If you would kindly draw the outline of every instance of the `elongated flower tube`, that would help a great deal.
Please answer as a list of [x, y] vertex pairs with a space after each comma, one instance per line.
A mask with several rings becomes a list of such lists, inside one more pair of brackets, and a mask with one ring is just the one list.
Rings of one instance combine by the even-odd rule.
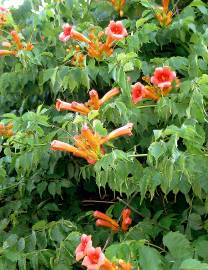
[[88, 157], [87, 153], [81, 150], [80, 150], [73, 146], [67, 143], [62, 142], [57, 140], [53, 140], [55, 141], [52, 141], [51, 146], [51, 150], [55, 150], [64, 151], [71, 153], [72, 153], [77, 156], [80, 157], [81, 157], [87, 160], [88, 158]]
[[95, 224], [98, 226], [102, 226], [111, 228], [112, 230], [117, 232], [119, 229], [119, 225], [116, 220], [115, 220], [111, 218], [107, 215], [99, 211], [95, 211], [94, 210], [93, 215], [97, 220], [99, 222]]
[[81, 134], [86, 140], [89, 144], [92, 149], [96, 152], [97, 152], [100, 145], [100, 143], [96, 137], [93, 133], [89, 128], [87, 125], [84, 125], [81, 131]]
[[121, 17], [123, 16], [123, 9], [122, 11], [124, 4], [125, 6], [125, 2], [127, 1], [123, 0], [110, 0], [110, 1], [114, 7], [117, 12], [118, 12]]
[[5, 50], [0, 50], [0, 56], [6, 56], [10, 55], [14, 55], [17, 53], [15, 51]]
[[132, 131], [133, 125], [132, 123], [129, 123], [124, 126], [115, 130], [110, 133], [105, 137], [101, 139], [101, 142], [102, 144], [107, 142], [108, 141], [116, 138], [122, 136], [130, 136], [132, 135]]
[[170, 0], [162, 0], [162, 7], [158, 8], [156, 11], [156, 18], [159, 22], [161, 26], [167, 26], [172, 22], [173, 12], [171, 11], [169, 11], [169, 4]]
[[99, 227], [104, 227], [109, 228], [114, 232], [118, 232], [119, 228], [120, 227], [116, 227], [111, 223], [107, 221], [101, 219], [97, 219], [96, 222], [96, 226]]
[[100, 108], [100, 104], [99, 97], [97, 91], [93, 89], [93, 91], [92, 89], [89, 93], [90, 99], [90, 103], [93, 108], [93, 109], [98, 110]]
[[87, 115], [90, 111], [83, 103], [79, 103], [74, 101], [71, 103], [72, 109], [82, 112], [82, 114], [83, 114]]
[[106, 258], [103, 264], [102, 264], [100, 269], [103, 270], [120, 270], [115, 266], [107, 259]]
[[129, 208], [127, 208], [123, 210], [122, 213], [122, 221], [121, 228], [123, 232], [126, 232], [129, 228], [130, 224], [131, 226], [132, 221], [131, 217], [130, 219], [131, 211]]
[[120, 93], [120, 89], [116, 87], [112, 89], [105, 94], [100, 100], [100, 105], [102, 105], [110, 99], [115, 96], [119, 94]]
[[124, 270], [132, 270], [133, 268], [134, 267], [130, 264], [125, 262], [124, 260], [120, 259], [118, 263], [119, 263], [120, 268], [117, 269]]
[[29, 41], [26, 45], [26, 47], [24, 47], [24, 50], [27, 51], [32, 51], [34, 47], [34, 45], [30, 42]]
[[16, 45], [18, 50], [19, 50], [23, 49], [23, 45], [18, 34], [15, 30], [14, 30], [10, 32], [11, 37], [12, 35], [13, 40]]
[[61, 99], [57, 99], [56, 103], [55, 107], [56, 106], [57, 111], [62, 111], [67, 110], [80, 113], [80, 114], [87, 115], [89, 111], [90, 110], [86, 107], [81, 106], [83, 107], [81, 107], [76, 104], [78, 103], [73, 103], [73, 106], [72, 103], [65, 102], [60, 100]]
[[163, 11], [164, 10], [166, 12], [168, 12], [169, 6], [169, 4], [170, 0], [162, 0]]
[[65, 42], [67, 41], [71, 38], [75, 40], [76, 40], [87, 43], [87, 44], [91, 44], [91, 41], [82, 34], [78, 32], [75, 30], [74, 30], [73, 26], [68, 24], [69, 23], [67, 23], [63, 25], [63, 31], [64, 32], [60, 33], [59, 38], [60, 41]]

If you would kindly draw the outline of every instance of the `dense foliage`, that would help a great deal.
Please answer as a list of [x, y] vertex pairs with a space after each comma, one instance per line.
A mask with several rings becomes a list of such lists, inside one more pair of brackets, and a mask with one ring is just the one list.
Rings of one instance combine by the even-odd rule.
[[[24, 4], [17, 9], [4, 10], [1, 6], [0, 13], [0, 200], [0, 269], [15, 270], [43, 270], [52, 269], [56, 270], [85, 269], [75, 258], [75, 250], [82, 234], [91, 235], [94, 246], [103, 248], [106, 258], [116, 263], [121, 259], [132, 265], [133, 269], [150, 270], [185, 270], [208, 269], [208, 131], [207, 121], [208, 99], [208, 6], [207, 1], [195, 0], [168, 1], [132, 0], [123, 1], [93, 0], [65, 0], [47, 1], [25, 0]], [[114, 230], [96, 225], [96, 209], [117, 220]], [[123, 26], [122, 38], [112, 41], [109, 37], [110, 21], [121, 21]], [[165, 66], [171, 79], [171, 86], [160, 85], [155, 79], [162, 80], [155, 72], [160, 70]], [[57, 140], [77, 146], [72, 155], [66, 152], [58, 151]], [[122, 209], [131, 209], [131, 217], [125, 228]], [[73, 25], [73, 34], [62, 29], [64, 22]], [[84, 132], [91, 132], [91, 143], [82, 140]], [[70, 111], [59, 108], [62, 101], [70, 103]], [[92, 102], [97, 92], [100, 100]], [[112, 89], [111, 98], [104, 96]]]

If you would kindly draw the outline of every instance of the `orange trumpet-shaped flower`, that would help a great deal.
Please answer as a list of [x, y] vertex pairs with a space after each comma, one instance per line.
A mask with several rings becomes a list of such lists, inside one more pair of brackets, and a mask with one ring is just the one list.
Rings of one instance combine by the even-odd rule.
[[112, 229], [113, 232], [118, 232], [119, 227], [115, 227], [115, 226], [107, 221], [101, 219], [97, 219], [96, 224], [97, 227], [104, 227]]
[[24, 50], [27, 51], [32, 51], [34, 47], [34, 45], [30, 42], [29, 41], [26, 45], [26, 47], [24, 47]]
[[[113, 232], [118, 232], [119, 230], [119, 225], [117, 221], [111, 218], [107, 215], [99, 211], [95, 211], [93, 214], [93, 216], [97, 219], [96, 222], [96, 226], [107, 227], [107, 228], [111, 228]], [[132, 221], [131, 216], [130, 218], [131, 212], [132, 211], [128, 208], [127, 208], [123, 210], [121, 216], [122, 214], [122, 218], [121, 229], [124, 233], [125, 232], [128, 230], [130, 225], [131, 225]]]
[[161, 26], [168, 26], [172, 21], [173, 12], [171, 11], [169, 11], [169, 4], [170, 0], [162, 0], [162, 7], [158, 8], [156, 11], [156, 15], [155, 15], [157, 20], [158, 20]]
[[116, 87], [112, 89], [105, 94], [100, 100], [100, 106], [102, 105], [110, 99], [115, 96], [119, 94], [120, 93], [120, 89]]
[[91, 163], [94, 157], [94, 155], [91, 155], [91, 153], [75, 147], [67, 143], [62, 142], [57, 140], [53, 140], [51, 144], [51, 150], [55, 150], [64, 151], [71, 153], [76, 156], [79, 157], [86, 159], [90, 163]]
[[123, 9], [122, 11], [124, 4], [125, 6], [125, 2], [127, 1], [123, 0], [110, 0], [110, 1], [114, 7], [117, 12], [119, 12], [119, 14], [122, 18], [123, 14]]
[[79, 135], [74, 136], [75, 144], [75, 146], [73, 146], [63, 142], [57, 141], [56, 140], [51, 143], [51, 149], [54, 150], [66, 151], [71, 153], [75, 156], [81, 157], [85, 159], [91, 164], [95, 164], [97, 160], [99, 160], [105, 153], [103, 146], [104, 143], [119, 136], [130, 135], [132, 134], [131, 131], [133, 124], [129, 123], [127, 125], [115, 131], [115, 135], [113, 131], [107, 136], [106, 137], [102, 137], [98, 134], [94, 132], [86, 125], [84, 125], [81, 131], [81, 134]]
[[66, 143], [56, 140], [54, 140], [51, 144], [51, 150], [55, 150], [66, 151], [72, 153], [78, 152], [76, 151], [79, 150], [75, 147]]
[[88, 248], [87, 252], [87, 256], [84, 257], [82, 264], [84, 266], [89, 270], [99, 270], [101, 266], [105, 261], [105, 256], [100, 247], [95, 248], [93, 247], [89, 248]]
[[10, 123], [6, 125], [0, 123], [0, 136], [9, 137], [13, 136], [14, 134], [12, 128], [13, 128], [13, 124], [11, 123]]
[[111, 218], [107, 215], [99, 211], [94, 211], [93, 216], [97, 219], [96, 224], [98, 226], [102, 226], [111, 228], [114, 232], [117, 232], [119, 229], [119, 224], [116, 222], [117, 221]]
[[57, 99], [56, 104], [56, 109], [59, 111], [69, 110], [70, 111], [77, 112], [84, 115], [88, 115], [88, 113], [92, 110], [97, 110], [106, 102], [112, 98], [120, 93], [120, 89], [115, 87], [104, 95], [100, 100], [98, 94], [96, 90], [91, 90], [89, 93], [90, 99], [85, 104], [81, 103], [74, 102], [70, 103], [65, 102], [60, 100], [61, 99]]
[[155, 92], [157, 92], [155, 88], [156, 87], [151, 86], [147, 86], [149, 85], [145, 86], [146, 90], [145, 98], [147, 98], [157, 101], [160, 99], [160, 95], [159, 97], [158, 94]]
[[94, 151], [97, 152], [100, 145], [100, 142], [99, 141], [93, 133], [89, 128], [87, 125], [84, 125], [81, 131], [81, 136], [82, 134], [83, 138], [85, 138], [87, 142]]
[[132, 223], [132, 219], [130, 218], [131, 212], [132, 211], [128, 208], [127, 208], [123, 210], [122, 213], [122, 223], [121, 228], [123, 232], [126, 232], [131, 224]]
[[133, 268], [134, 267], [130, 264], [125, 262], [124, 260], [120, 259], [118, 263], [119, 263], [119, 268], [116, 269], [121, 270], [132, 270]]
[[83, 112], [81, 113], [87, 115], [90, 111], [83, 103], [79, 103], [74, 101], [71, 103], [72, 109], [73, 109], [77, 111]]
[[3, 7], [4, 6], [0, 6], [0, 27], [5, 25], [7, 23], [9, 10], [8, 9]]
[[121, 21], [116, 21], [118, 22], [112, 21], [111, 20], [108, 26], [105, 31], [106, 36], [107, 34], [107, 39], [105, 45], [107, 47], [112, 47], [114, 41], [116, 41], [120, 40], [124, 38], [128, 35], [126, 28], [123, 25]]
[[169, 6], [169, 4], [170, 0], [162, 0], [163, 11], [164, 10], [166, 12], [168, 12]]
[[15, 30], [14, 30], [10, 32], [11, 37], [12, 35], [13, 40], [16, 45], [18, 50], [19, 50], [23, 49], [23, 45], [18, 34]]
[[[111, 21], [106, 29], [105, 33], [107, 38], [105, 43], [103, 43], [102, 38], [104, 34], [104, 32], [102, 31], [98, 32], [96, 36], [94, 29], [89, 33], [88, 38], [81, 33], [75, 30], [72, 25], [68, 24], [68, 23], [63, 25], [63, 30], [64, 31], [59, 34], [59, 40], [63, 42], [70, 40], [68, 39], [72, 39], [86, 43], [86, 49], [90, 57], [93, 57], [100, 60], [104, 58], [102, 57], [110, 56], [113, 52], [114, 41], [123, 39], [124, 37], [128, 35], [126, 30], [123, 26], [121, 21], [116, 22], [112, 21]], [[76, 63], [75, 59], [77, 58], [73, 59], [72, 64], [75, 65]], [[81, 57], [80, 61], [82, 62], [83, 57]]]
[[121, 136], [130, 136], [132, 135], [132, 131], [133, 125], [132, 123], [129, 123], [124, 126], [113, 131], [106, 136], [107, 137], [102, 138], [101, 142], [104, 143], [105, 143], [110, 140], [114, 139]]
[[124, 260], [120, 259], [115, 263], [112, 263], [107, 259], [102, 251], [101, 247], [96, 247], [95, 249], [92, 245], [91, 235], [82, 234], [79, 245], [76, 247], [75, 251], [76, 261], [80, 261], [83, 258], [82, 265], [83, 266], [87, 268], [87, 270], [131, 270], [133, 269], [131, 265], [130, 264], [125, 262]]
[[56, 106], [55, 104], [57, 110], [60, 111], [68, 110], [70, 111], [77, 112], [81, 114], [86, 115], [89, 113], [89, 109], [83, 104], [78, 103], [74, 102], [72, 105], [72, 103], [68, 103], [60, 100], [61, 99], [57, 99], [56, 104]]
[[91, 44], [91, 41], [89, 39], [79, 32], [74, 30], [75, 29], [72, 29], [71, 34], [72, 38], [79, 41], [84, 42], [88, 44]]
[[15, 51], [5, 50], [0, 50], [0, 56], [6, 56], [10, 55], [14, 55], [17, 53]]
[[115, 265], [114, 267], [114, 263], [113, 265], [108, 259], [105, 259], [104, 263], [102, 264], [100, 269], [103, 270], [116, 270], [117, 269]]
[[98, 110], [100, 107], [100, 103], [98, 94], [96, 90], [91, 90], [89, 93], [90, 99], [90, 103], [92, 107], [96, 110]]
[[10, 34], [12, 38], [13, 39], [12, 44], [10, 42], [6, 41], [2, 42], [2, 46], [9, 49], [10, 47], [11, 49], [12, 45], [16, 47], [15, 48], [14, 50], [0, 50], [0, 56], [17, 55], [17, 52], [20, 50], [31, 51], [33, 48], [34, 47], [30, 42], [25, 45], [27, 46], [23, 46], [23, 43], [22, 43], [20, 38], [17, 32], [18, 31], [12, 30], [10, 33]]
[[60, 41], [65, 42], [69, 40], [71, 38], [75, 40], [76, 40], [87, 43], [87, 44], [91, 44], [91, 41], [82, 34], [79, 32], [75, 30], [74, 30], [73, 26], [68, 24], [69, 23], [67, 23], [63, 25], [63, 32], [59, 35], [59, 39]]

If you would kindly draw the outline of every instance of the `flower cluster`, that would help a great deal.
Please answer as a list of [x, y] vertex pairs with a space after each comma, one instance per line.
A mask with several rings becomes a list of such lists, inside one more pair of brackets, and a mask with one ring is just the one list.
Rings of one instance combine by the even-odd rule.
[[0, 123], [0, 136], [9, 137], [13, 136], [13, 131], [12, 128], [13, 130], [13, 125], [14, 124], [10, 123], [6, 125]]
[[[111, 218], [107, 215], [99, 211], [94, 211], [93, 216], [97, 219], [96, 222], [96, 226], [109, 228], [115, 233], [117, 233], [119, 231], [120, 227], [117, 221]], [[122, 211], [121, 216], [122, 216], [121, 229], [124, 232], [126, 232], [129, 228], [132, 222], [131, 215], [131, 210], [128, 208], [126, 208]]]
[[126, 1], [124, 0], [110, 0], [110, 1], [114, 7], [117, 12], [118, 12], [121, 17], [123, 16], [123, 8], [124, 6]]
[[98, 133], [94, 132], [86, 125], [83, 126], [80, 134], [73, 137], [74, 138], [75, 146], [56, 140], [52, 141], [51, 146], [51, 150], [55, 150], [64, 151], [71, 153], [75, 156], [83, 158], [90, 164], [95, 164], [105, 153], [103, 146], [103, 144], [104, 144], [111, 140], [121, 136], [126, 136], [124, 135], [131, 136], [132, 134], [133, 123], [129, 123], [124, 126], [113, 131], [106, 136], [102, 137]]
[[71, 53], [73, 56], [70, 61], [71, 65], [82, 68], [84, 67], [85, 60], [85, 56], [81, 51], [81, 49], [79, 45], [74, 45], [76, 46], [69, 46], [66, 51], [69, 53]]
[[6, 49], [0, 50], [0, 56], [15, 55], [19, 52], [18, 51], [24, 50], [25, 51], [30, 51], [32, 50], [34, 46], [29, 42], [25, 44], [24, 42], [23, 44], [18, 33], [14, 30], [13, 29], [10, 33], [11, 39], [12, 37], [12, 42], [7, 41], [2, 42], [2, 46]]
[[102, 105], [113, 97], [119, 94], [120, 92], [120, 90], [119, 89], [115, 87], [109, 91], [100, 99], [96, 90], [91, 90], [89, 93], [90, 99], [85, 104], [83, 103], [79, 103], [74, 101], [70, 103], [62, 101], [59, 99], [57, 99], [56, 104], [56, 108], [58, 111], [62, 111], [66, 110], [70, 111], [77, 112], [83, 115], [88, 115], [88, 113], [92, 110], [99, 110], [99, 109]]
[[158, 8], [156, 11], [156, 18], [159, 22], [161, 26], [168, 26], [172, 21], [173, 12], [171, 11], [169, 11], [169, 4], [170, 0], [162, 0], [162, 7]]
[[[110, 22], [104, 33], [102, 31], [96, 34], [93, 30], [89, 35], [89, 37], [84, 36], [83, 34], [75, 30], [73, 26], [67, 23], [63, 25], [63, 31], [59, 36], [59, 40], [63, 42], [65, 42], [71, 39], [82, 42], [86, 43], [86, 49], [88, 53], [89, 56], [100, 60], [104, 57], [109, 56], [113, 53], [113, 47], [115, 46], [115, 42], [121, 40], [127, 36], [128, 35], [127, 31], [123, 25], [121, 21], [110, 21]], [[103, 44], [102, 38], [103, 40], [103, 36], [106, 36], [105, 40], [106, 40]]]
[[168, 94], [172, 89], [172, 85], [175, 81], [177, 87], [178, 85], [179, 87], [179, 80], [176, 76], [176, 72], [172, 71], [170, 67], [167, 66], [161, 67], [156, 68], [152, 77], [143, 77], [143, 80], [146, 81], [147, 85], [145, 86], [139, 82], [135, 83], [137, 84], [132, 85], [132, 93], [131, 91], [132, 96], [132, 100], [134, 104], [136, 104], [140, 101], [145, 98], [148, 98], [156, 101], [160, 99], [161, 96], [164, 96]]
[[1, 6], [0, 7], [0, 27], [5, 25], [7, 22], [8, 18], [9, 10]]
[[87, 268], [87, 270], [131, 270], [132, 268], [131, 264], [127, 263], [126, 262], [122, 260], [118, 260], [118, 264], [112, 263], [105, 257], [105, 256], [100, 247], [93, 248], [92, 243], [91, 236], [89, 236], [85, 234], [84, 233], [81, 237], [80, 242], [75, 251], [76, 260], [79, 261], [83, 259], [82, 263], [82, 267], [83, 266]]

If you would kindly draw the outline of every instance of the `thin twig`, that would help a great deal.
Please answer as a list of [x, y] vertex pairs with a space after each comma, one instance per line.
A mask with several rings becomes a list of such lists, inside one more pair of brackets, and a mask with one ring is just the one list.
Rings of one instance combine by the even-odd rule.
[[102, 251], [106, 251], [105, 250], [112, 239], [113, 234], [112, 231], [109, 237], [108, 237], [102, 250]]
[[147, 154], [136, 154], [132, 155], [129, 155], [129, 157], [147, 157], [149, 155]]
[[103, 203], [110, 204], [114, 204], [115, 202], [110, 201], [96, 200], [82, 200], [82, 203]]
[[142, 105], [135, 108], [139, 109], [146, 108], [157, 107], [159, 105], [153, 104], [151, 105]]
[[154, 247], [160, 250], [161, 250], [161, 251], [166, 253], [167, 251], [159, 246], [158, 246], [147, 241], [146, 244], [150, 246]]

